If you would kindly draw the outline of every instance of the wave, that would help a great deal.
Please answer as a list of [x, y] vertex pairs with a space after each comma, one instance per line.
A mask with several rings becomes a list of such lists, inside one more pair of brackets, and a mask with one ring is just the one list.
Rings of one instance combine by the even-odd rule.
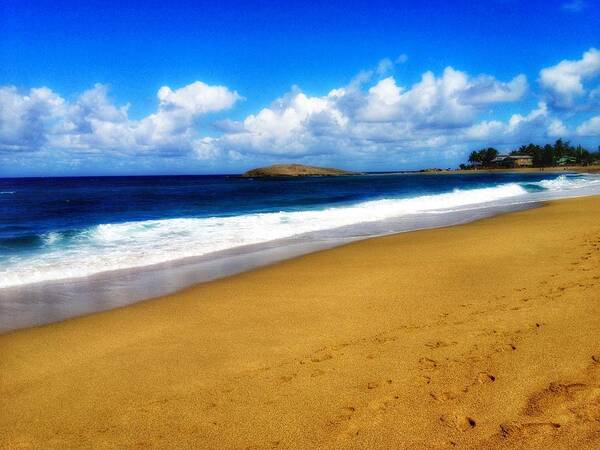
[[15, 191], [0, 191], [0, 195], [5, 195], [14, 194], [17, 192]]
[[585, 187], [590, 187], [596, 185], [600, 185], [600, 177], [592, 177], [579, 174], [570, 174], [568, 175], [561, 175], [554, 179], [544, 180], [538, 182], [534, 184], [551, 191], [569, 190]]
[[[0, 272], [0, 288], [45, 281], [88, 276], [102, 272], [146, 266], [188, 257], [208, 255], [215, 252], [292, 237], [303, 234], [358, 224], [383, 221], [409, 215], [449, 213], [510, 201], [517, 203], [530, 201], [531, 193], [527, 186], [519, 183], [507, 183], [494, 186], [471, 189], [456, 189], [450, 192], [406, 198], [387, 198], [348, 205], [309, 210], [256, 213], [224, 217], [162, 219], [98, 225], [75, 232], [49, 232], [39, 237], [43, 245], [36, 251], [13, 256], [3, 262]], [[543, 190], [569, 189], [578, 184], [591, 182], [562, 176], [554, 180], [542, 180], [536, 184]], [[600, 183], [600, 177], [591, 181]]]
[[42, 236], [42, 240], [44, 244], [44, 245], [49, 246], [55, 244], [61, 240], [62, 240], [63, 236], [64, 235], [59, 232], [54, 231], [46, 233]]

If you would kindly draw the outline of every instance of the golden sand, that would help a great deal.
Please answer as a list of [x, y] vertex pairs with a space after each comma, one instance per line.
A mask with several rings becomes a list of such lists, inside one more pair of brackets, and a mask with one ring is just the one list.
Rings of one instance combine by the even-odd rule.
[[191, 288], [177, 294], [106, 312], [0, 336], [0, 448], [465, 448], [600, 448], [600, 197], [555, 202], [540, 209], [514, 213], [458, 227], [408, 233], [372, 239], [290, 260], [273, 266]]

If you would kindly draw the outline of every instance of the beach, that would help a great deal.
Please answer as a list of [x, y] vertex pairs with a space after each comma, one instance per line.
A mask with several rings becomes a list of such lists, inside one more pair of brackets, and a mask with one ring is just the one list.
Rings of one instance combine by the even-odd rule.
[[460, 226], [411, 232], [364, 240], [185, 289], [181, 292], [117, 309], [0, 335], [0, 448], [599, 448], [600, 436], [600, 196], [553, 201], [538, 208], [493, 217]]
[[592, 166], [565, 166], [543, 167], [530, 167], [508, 168], [488, 168], [466, 169], [426, 169], [416, 172], [405, 172], [408, 173], [414, 173], [435, 175], [448, 174], [464, 174], [501, 173], [561, 173], [565, 172], [584, 173], [596, 173], [600, 172], [600, 165], [594, 165]]

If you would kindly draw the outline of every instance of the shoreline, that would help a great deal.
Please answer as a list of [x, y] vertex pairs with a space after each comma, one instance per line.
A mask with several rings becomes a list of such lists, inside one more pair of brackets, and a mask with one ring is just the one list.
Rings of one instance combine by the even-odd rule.
[[[541, 168], [537, 167], [517, 168], [496, 168], [474, 169], [439, 169], [425, 169], [413, 171], [408, 171], [390, 172], [390, 174], [397, 174], [438, 175], [459, 174], [463, 175], [470, 174], [504, 174], [508, 173], [527, 174], [531, 173], [535, 174], [552, 173], [570, 173], [593, 174], [600, 173], [600, 166], [566, 166], [562, 167], [547, 167]], [[384, 175], [387, 173], [380, 173]]]
[[504, 448], [555, 447], [594, 448], [600, 441], [600, 334], [598, 293], [600, 282], [600, 196], [552, 201], [542, 207], [500, 215], [463, 225], [377, 237], [310, 254], [121, 308], [0, 336], [0, 395], [5, 406], [0, 411], [0, 448], [159, 447], [347, 448], [352, 447]]
[[[369, 234], [357, 235], [352, 232], [364, 223], [312, 233], [297, 235], [291, 238], [233, 248], [205, 255], [182, 258], [152, 265], [102, 272], [90, 276], [45, 281], [0, 289], [0, 335], [27, 328], [45, 325], [100, 312], [107, 311], [168, 295], [172, 295], [205, 283], [237, 275], [306, 255], [346, 245], [353, 242], [423, 230], [444, 228], [461, 225], [512, 212], [540, 207], [545, 202], [532, 200], [525, 203], [478, 207], [460, 214], [449, 213], [445, 216], [426, 216], [414, 218], [409, 215], [390, 220], [398, 223], [393, 230], [386, 229], [387, 221], [371, 222]], [[339, 235], [343, 229], [349, 230]]]
[[461, 207], [442, 210], [435, 214], [403, 214], [399, 216], [297, 234], [289, 237], [235, 247], [202, 255], [182, 257], [153, 264], [108, 270], [77, 277], [45, 280], [21, 285], [10, 286], [0, 289], [0, 335], [15, 330], [46, 324], [129, 305], [138, 302], [175, 293], [192, 286], [241, 273], [314, 252], [335, 247], [349, 242], [400, 233], [458, 225], [520, 210], [534, 208], [547, 201], [563, 198], [596, 195], [598, 191], [591, 184], [571, 191], [567, 190], [558, 195], [549, 190], [532, 194], [530, 198], [523, 199], [518, 196], [510, 196], [485, 203], [466, 204]]

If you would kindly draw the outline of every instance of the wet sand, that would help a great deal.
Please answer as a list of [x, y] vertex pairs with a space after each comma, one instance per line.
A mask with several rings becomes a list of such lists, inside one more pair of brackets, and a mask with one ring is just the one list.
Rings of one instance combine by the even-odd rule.
[[375, 238], [316, 253], [187, 289], [179, 293], [106, 312], [0, 336], [0, 448], [566, 448], [599, 448], [600, 438], [600, 196], [554, 202], [542, 208], [512, 213], [465, 225]]

